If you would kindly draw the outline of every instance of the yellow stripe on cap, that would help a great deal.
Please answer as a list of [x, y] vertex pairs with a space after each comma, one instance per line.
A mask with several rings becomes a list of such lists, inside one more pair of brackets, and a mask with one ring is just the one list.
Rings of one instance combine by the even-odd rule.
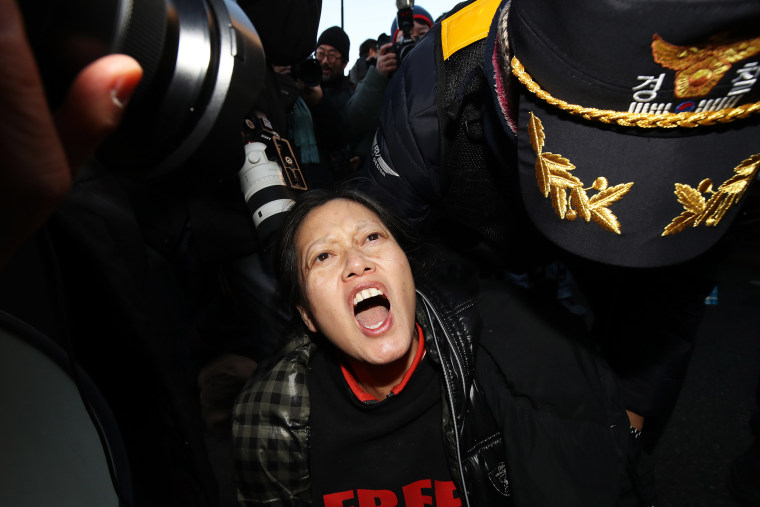
[[502, 0], [478, 0], [442, 21], [441, 26], [441, 39], [444, 61], [460, 49], [487, 36], [490, 28], [491, 22]]

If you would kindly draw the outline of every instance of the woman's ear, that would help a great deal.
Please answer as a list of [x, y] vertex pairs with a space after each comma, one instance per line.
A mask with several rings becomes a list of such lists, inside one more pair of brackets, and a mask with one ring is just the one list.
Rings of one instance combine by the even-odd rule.
[[302, 320], [307, 327], [311, 332], [316, 333], [317, 329], [313, 322], [308, 310], [299, 305], [297, 308]]

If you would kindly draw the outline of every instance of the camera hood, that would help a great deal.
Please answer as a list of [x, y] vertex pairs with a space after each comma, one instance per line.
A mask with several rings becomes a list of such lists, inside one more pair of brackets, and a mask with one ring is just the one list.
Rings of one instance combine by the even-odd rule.
[[161, 177], [178, 168], [200, 167], [204, 170], [235, 174], [242, 164], [244, 157], [241, 127], [245, 118], [257, 100], [264, 83], [265, 59], [261, 41], [252, 23], [233, 0], [71, 0], [67, 2], [19, 0], [31, 45], [36, 57], [51, 107], [59, 104], [77, 73], [95, 59], [110, 53], [122, 53], [134, 57], [143, 67], [144, 77], [128, 105], [121, 126], [99, 149], [95, 157], [107, 168], [141, 178]]

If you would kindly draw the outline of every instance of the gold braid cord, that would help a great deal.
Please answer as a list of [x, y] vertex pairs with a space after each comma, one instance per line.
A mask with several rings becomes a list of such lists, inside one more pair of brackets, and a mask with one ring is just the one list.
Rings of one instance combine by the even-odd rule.
[[540, 99], [555, 107], [574, 115], [589, 120], [597, 121], [607, 124], [615, 124], [627, 127], [654, 128], [664, 128], [709, 126], [745, 118], [760, 111], [760, 102], [751, 103], [733, 108], [727, 108], [716, 111], [648, 114], [596, 109], [570, 104], [554, 97], [540, 87], [525, 70], [518, 58], [512, 57], [512, 72], [526, 88]]
[[[619, 234], [621, 233], [620, 225], [615, 215], [610, 211], [609, 206], [623, 197], [630, 190], [634, 183], [630, 182], [609, 187], [606, 177], [597, 177], [590, 188], [584, 188], [582, 181], [571, 173], [576, 168], [569, 160], [558, 154], [543, 151], [545, 136], [541, 121], [531, 113], [528, 129], [531, 145], [537, 156], [535, 171], [539, 189], [545, 198], [550, 196], [554, 211], [560, 218], [573, 221], [580, 215], [587, 223], [592, 220], [605, 230]], [[589, 198], [587, 191], [592, 189], [599, 192]], [[568, 190], [570, 195], [568, 200]]]
[[[729, 209], [740, 200], [760, 168], [760, 152], [741, 162], [734, 170], [734, 175], [718, 187], [717, 191], [713, 191], [713, 183], [709, 178], [702, 180], [696, 189], [688, 185], [676, 183], [674, 193], [685, 210], [665, 228], [662, 236], [678, 233], [690, 226], [696, 227], [701, 224], [710, 227], [717, 226]], [[709, 200], [705, 200], [704, 193], [712, 194]]]

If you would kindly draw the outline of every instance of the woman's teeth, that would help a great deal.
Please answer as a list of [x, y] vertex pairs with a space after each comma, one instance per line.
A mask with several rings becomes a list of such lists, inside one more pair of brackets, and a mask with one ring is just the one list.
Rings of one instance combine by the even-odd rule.
[[368, 288], [370, 289], [365, 289], [361, 291], [356, 294], [353, 301], [353, 305], [356, 306], [360, 302], [366, 299], [377, 296], [383, 295], [382, 291], [378, 289], [374, 288]]

